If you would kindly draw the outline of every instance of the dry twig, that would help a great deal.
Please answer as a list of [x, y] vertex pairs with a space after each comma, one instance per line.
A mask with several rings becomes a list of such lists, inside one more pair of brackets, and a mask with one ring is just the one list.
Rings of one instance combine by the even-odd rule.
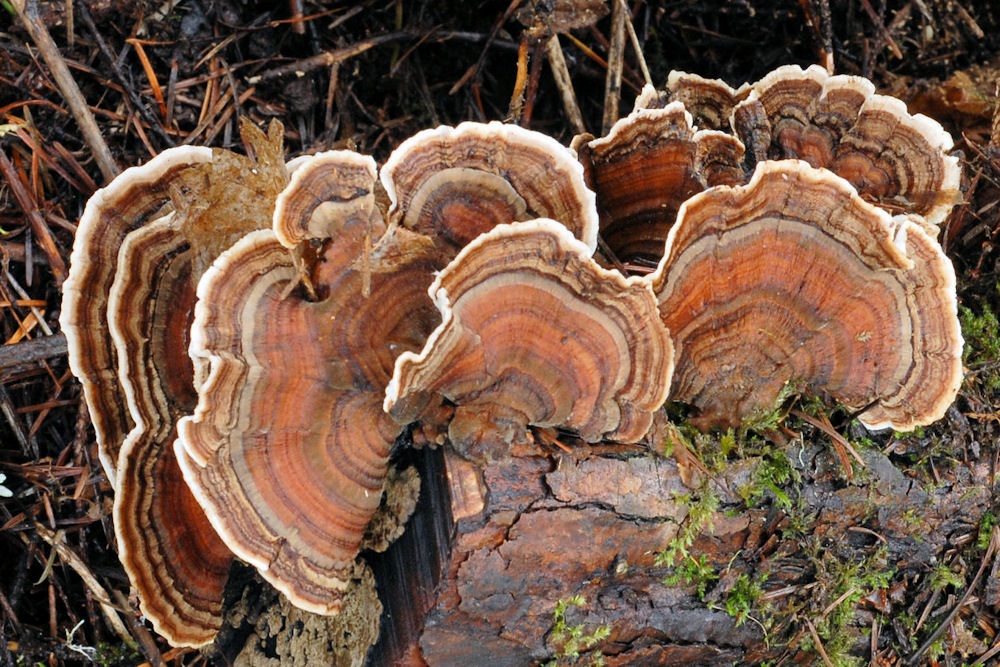
[[73, 78], [65, 61], [48, 31], [39, 18], [35, 0], [13, 0], [13, 5], [21, 21], [31, 36], [53, 76], [84, 136], [106, 181], [112, 180], [119, 172], [118, 168], [83, 95]]

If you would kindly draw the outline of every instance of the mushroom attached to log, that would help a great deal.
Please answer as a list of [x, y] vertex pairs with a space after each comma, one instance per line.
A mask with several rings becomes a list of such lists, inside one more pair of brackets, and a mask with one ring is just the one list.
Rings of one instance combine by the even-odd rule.
[[455, 449], [472, 458], [503, 459], [513, 441], [524, 437], [527, 425], [567, 427], [576, 430], [585, 441], [593, 442], [605, 437], [622, 442], [637, 442], [648, 431], [652, 413], [664, 402], [672, 368], [672, 345], [657, 313], [655, 300], [647, 285], [637, 278], [624, 279], [618, 272], [601, 269], [590, 257], [590, 250], [556, 221], [544, 219], [497, 227], [473, 241], [437, 276], [429, 291], [444, 318], [420, 353], [406, 352], [397, 359], [393, 378], [386, 391], [385, 409], [401, 424], [417, 419], [439, 394], [457, 405], [448, 432]]
[[[385, 225], [374, 201], [375, 165], [372, 159], [343, 151], [318, 156], [298, 167], [276, 206], [274, 231], [253, 232], [222, 254], [200, 282], [190, 352], [203, 379], [194, 414], [179, 421], [176, 451], [186, 480], [214, 525], [230, 547], [300, 608], [326, 614], [338, 612], [367, 526], [379, 504], [390, 451], [400, 429], [381, 409], [381, 400], [397, 353], [419, 348], [439, 319], [425, 295], [432, 276], [434, 254], [430, 244], [406, 230], [384, 234]], [[297, 245], [294, 255], [278, 238]]]
[[674, 102], [658, 107], [659, 99], [651, 86], [647, 86], [638, 100], [634, 111], [614, 125], [606, 136], [596, 139], [586, 134], [574, 137], [573, 145], [584, 168], [588, 184], [596, 193], [601, 237], [614, 258], [623, 263], [645, 262], [652, 266], [662, 257], [665, 239], [681, 204], [692, 195], [714, 185], [733, 184], [743, 181], [743, 146], [735, 137], [715, 130], [697, 131], [682, 103]]
[[826, 393], [860, 413], [858, 419], [868, 427], [906, 430], [938, 420], [954, 399], [962, 378], [960, 335], [953, 268], [936, 241], [906, 215], [894, 217], [861, 199], [848, 181], [798, 160], [761, 163], [747, 186], [713, 188], [691, 198], [682, 207], [667, 244], [667, 255], [649, 278], [677, 352], [671, 398], [695, 405], [701, 426], [735, 426], [743, 419], [771, 410], [787, 384], [814, 394]]
[[[256, 161], [227, 151], [188, 147], [169, 149], [143, 167], [128, 170], [90, 201], [79, 228], [64, 309], [64, 325], [84, 368], [112, 352], [117, 362], [98, 377], [105, 389], [87, 394], [88, 398], [117, 392], [127, 405], [133, 426], [121, 444], [117, 459], [114, 517], [120, 559], [138, 596], [141, 611], [173, 645], [199, 646], [212, 640], [221, 624], [222, 593], [233, 555], [213, 530], [182, 479], [172, 448], [175, 420], [194, 406], [194, 379], [186, 350], [197, 279], [215, 255], [249, 230], [269, 225], [276, 195], [286, 181], [280, 124], [275, 124], [269, 137], [250, 125], [243, 127], [244, 140], [259, 154]], [[89, 401], [98, 434], [106, 421], [103, 402]], [[94, 259], [106, 256], [117, 256], [117, 261], [94, 267]]]
[[391, 201], [390, 220], [433, 239], [449, 259], [476, 237], [497, 225], [543, 217], [559, 220], [592, 250], [596, 247], [597, 218], [594, 212], [594, 195], [585, 185], [581, 168], [570, 151], [550, 137], [517, 126], [492, 122], [487, 124], [468, 122], [454, 127], [444, 126], [420, 132], [403, 142], [391, 155], [381, 171], [381, 181]]

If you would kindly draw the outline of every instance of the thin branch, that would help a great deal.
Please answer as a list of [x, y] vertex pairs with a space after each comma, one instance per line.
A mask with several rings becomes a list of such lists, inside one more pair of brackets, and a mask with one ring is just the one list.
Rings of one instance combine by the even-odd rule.
[[119, 174], [119, 170], [90, 110], [85, 98], [74, 80], [64, 59], [48, 31], [38, 16], [38, 10], [35, 0], [14, 0], [12, 3], [19, 18], [32, 38], [53, 76], [83, 134], [85, 140], [92, 152], [105, 181], [109, 181]]

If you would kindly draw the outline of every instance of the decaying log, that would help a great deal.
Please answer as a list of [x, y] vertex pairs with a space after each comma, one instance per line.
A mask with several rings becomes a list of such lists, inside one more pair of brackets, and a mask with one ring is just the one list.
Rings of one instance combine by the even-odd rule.
[[[608, 665], [651, 664], [680, 665], [752, 664], [780, 654], [784, 647], [767, 645], [759, 625], [727, 614], [725, 599], [740, 574], [761, 580], [776, 609], [792, 598], [835, 601], [821, 563], [868, 563], [892, 573], [893, 586], [918, 581], [976, 534], [976, 523], [990, 503], [989, 462], [956, 465], [929, 489], [902, 474], [885, 455], [872, 448], [861, 453], [867, 465], [847, 484], [832, 449], [796, 442], [781, 450], [802, 481], [787, 488], [797, 507], [780, 507], [773, 496], [759, 497], [750, 510], [734, 490], [751, 485], [762, 459], [751, 458], [730, 465], [711, 483], [721, 502], [688, 551], [721, 574], [700, 600], [694, 585], [664, 583], [672, 569], [656, 565], [656, 554], [664, 550], [687, 524], [691, 498], [700, 492], [684, 485], [675, 460], [646, 451], [627, 452], [574, 446], [570, 452], [522, 446], [508, 462], [480, 469], [447, 450], [423, 453], [424, 488], [417, 512], [403, 537], [373, 566], [384, 608], [381, 639], [368, 656], [368, 664], [449, 665], [529, 665], [565, 657], [578, 647], [583, 663], [600, 655]], [[574, 648], [565, 641], [569, 627], [586, 637], [606, 627], [607, 636]], [[857, 604], [857, 628], [871, 624], [873, 608]], [[783, 629], [785, 641], [806, 624], [793, 618]], [[868, 638], [858, 632], [856, 652], [867, 657]], [[805, 536], [791, 526], [796, 521], [810, 522], [813, 534]], [[906, 600], [907, 612], [919, 614], [925, 599]], [[898, 595], [892, 611], [902, 612], [904, 603]]]

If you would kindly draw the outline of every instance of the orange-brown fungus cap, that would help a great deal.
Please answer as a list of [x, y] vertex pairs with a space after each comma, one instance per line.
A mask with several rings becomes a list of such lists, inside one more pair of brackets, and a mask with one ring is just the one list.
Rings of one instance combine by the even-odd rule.
[[[64, 323], [68, 338], [75, 343], [74, 359], [84, 384], [97, 432], [104, 435], [103, 458], [110, 459], [117, 450], [114, 510], [119, 556], [138, 596], [142, 611], [172, 644], [195, 646], [211, 641], [221, 624], [222, 593], [232, 555], [215, 533], [183, 481], [172, 452], [175, 419], [194, 406], [193, 376], [186, 352], [196, 281], [210, 259], [244, 232], [269, 224], [275, 196], [287, 180], [281, 154], [281, 124], [274, 124], [269, 138], [251, 126], [243, 127], [245, 140], [257, 150], [257, 162], [221, 149], [181, 148], [168, 150], [143, 167], [129, 170], [90, 201], [78, 231], [71, 276], [65, 296]], [[128, 436], [120, 435], [121, 419], [106, 411], [109, 396], [128, 407]], [[102, 427], [107, 423], [115, 424], [115, 436]]]
[[372, 187], [376, 177], [376, 164], [372, 157], [346, 151], [330, 151], [305, 158], [293, 173], [290, 184], [278, 197], [273, 227], [278, 240], [287, 247], [293, 248], [307, 239], [330, 238], [343, 219], [353, 217], [372, 218], [373, 231], [380, 234], [384, 227], [378, 216]]
[[[410, 248], [391, 248], [412, 240], [406, 236], [384, 236], [371, 251], [371, 268], [364, 261], [366, 243], [383, 229], [371, 218], [365, 191], [352, 198], [353, 204], [323, 206], [336, 187], [319, 186], [307, 163], [295, 171], [290, 189], [309, 188], [284, 194], [277, 215], [314, 210], [321, 220], [304, 215], [296, 221], [276, 221], [305, 237], [323, 233], [312, 253], [302, 253], [297, 260], [270, 230], [250, 234], [221, 255], [200, 283], [190, 352], [205, 373], [194, 415], [179, 421], [176, 449], [185, 477], [213, 524], [236, 554], [251, 563], [298, 607], [320, 613], [338, 612], [366, 526], [379, 504], [390, 448], [400, 429], [381, 409], [381, 398], [397, 353], [418, 348], [439, 319], [425, 294], [431, 279], [432, 263]], [[351, 173], [363, 161], [342, 153], [344, 171], [331, 166], [329, 156], [319, 157], [314, 166], [320, 173]], [[408, 258], [394, 263], [391, 271], [380, 271], [382, 257]], [[314, 207], [305, 202], [312, 192], [319, 201]]]
[[382, 183], [392, 202], [390, 218], [407, 228], [430, 237], [442, 246], [449, 258], [473, 239], [497, 225], [541, 217], [559, 220], [593, 250], [596, 246], [597, 220], [594, 211], [594, 195], [585, 186], [581, 167], [566, 148], [550, 137], [512, 125], [467, 122], [454, 127], [444, 126], [420, 132], [403, 142], [392, 154], [381, 171]]
[[118, 354], [119, 380], [135, 425], [123, 443], [118, 460], [119, 483], [113, 504], [120, 559], [139, 595], [141, 609], [159, 632], [175, 645], [202, 645], [212, 640], [221, 624], [223, 590], [233, 556], [215, 532], [184, 482], [173, 451], [175, 422], [195, 406], [195, 380], [187, 350], [197, 281], [218, 253], [249, 231], [270, 225], [276, 197], [287, 181], [280, 123], [272, 123], [268, 136], [247, 122], [241, 129], [245, 142], [256, 152], [256, 160], [215, 148], [210, 161], [195, 167], [191, 178], [170, 187], [173, 212], [126, 235], [118, 253], [118, 263], [108, 302], [108, 323]]
[[438, 394], [457, 404], [449, 429], [450, 440], [459, 451], [471, 457], [503, 458], [513, 440], [524, 437], [526, 425], [563, 426], [577, 430], [583, 439], [592, 442], [604, 437], [623, 442], [638, 442], [650, 425], [651, 415], [664, 401], [672, 367], [672, 346], [658, 316], [654, 297], [643, 281], [601, 268], [591, 260], [588, 249], [556, 221], [545, 219], [499, 226], [470, 244], [438, 275], [430, 290], [444, 318], [421, 352], [401, 354], [386, 394], [385, 409], [402, 423], [416, 419]]
[[80, 221], [71, 258], [71, 271], [64, 285], [60, 325], [67, 338], [69, 362], [75, 376], [80, 380], [95, 429], [101, 461], [111, 483], [115, 485], [118, 454], [125, 437], [133, 425], [118, 379], [118, 359], [109, 333], [107, 308], [109, 296], [116, 272], [118, 252], [127, 234], [149, 221], [165, 216], [172, 210], [171, 188], [182, 188], [196, 178], [197, 166], [212, 161], [212, 149], [200, 147], [183, 147], [163, 152], [143, 166], [128, 169], [90, 198]]
[[[874, 93], [874, 85], [864, 78], [852, 76], [830, 76], [823, 68], [812, 66], [804, 70], [796, 66], [782, 66], [752, 85], [752, 94], [741, 105], [762, 105], [770, 124], [770, 159], [800, 158], [817, 167], [825, 167], [852, 183], [863, 198], [895, 211], [921, 215], [932, 228], [943, 221], [959, 198], [960, 173], [957, 158], [945, 155], [953, 146], [952, 139], [938, 123], [923, 115], [909, 115], [903, 101]], [[749, 146], [753, 137], [741, 136]]]
[[725, 131], [730, 130], [730, 118], [736, 105], [750, 93], [746, 84], [735, 90], [723, 81], [716, 79], [708, 79], [695, 74], [676, 71], [671, 71], [668, 77], [667, 86], [669, 100], [680, 102], [692, 115], [695, 124], [701, 128]]
[[762, 162], [747, 186], [720, 187], [698, 194], [684, 204], [668, 241], [668, 253], [650, 280], [676, 347], [676, 368], [670, 398], [695, 405], [702, 426], [732, 426], [749, 416], [772, 409], [787, 382], [812, 393], [826, 393], [856, 410], [871, 405], [858, 418], [869, 427], [905, 430], [939, 419], [954, 399], [961, 380], [961, 338], [957, 320], [954, 271], [936, 242], [906, 216], [890, 217], [884, 210], [866, 203], [844, 179], [800, 161]]
[[655, 98], [652, 87], [647, 86], [634, 111], [616, 123], [605, 137], [593, 139], [588, 135], [577, 136], [573, 145], [585, 170], [588, 184], [596, 193], [602, 240], [618, 260], [625, 263], [644, 261], [652, 265], [662, 257], [666, 236], [683, 201], [710, 186], [740, 182], [744, 178], [742, 169], [743, 147], [735, 137], [716, 131], [696, 131], [684, 106], [677, 101], [660, 108], [646, 108], [642, 106]]

